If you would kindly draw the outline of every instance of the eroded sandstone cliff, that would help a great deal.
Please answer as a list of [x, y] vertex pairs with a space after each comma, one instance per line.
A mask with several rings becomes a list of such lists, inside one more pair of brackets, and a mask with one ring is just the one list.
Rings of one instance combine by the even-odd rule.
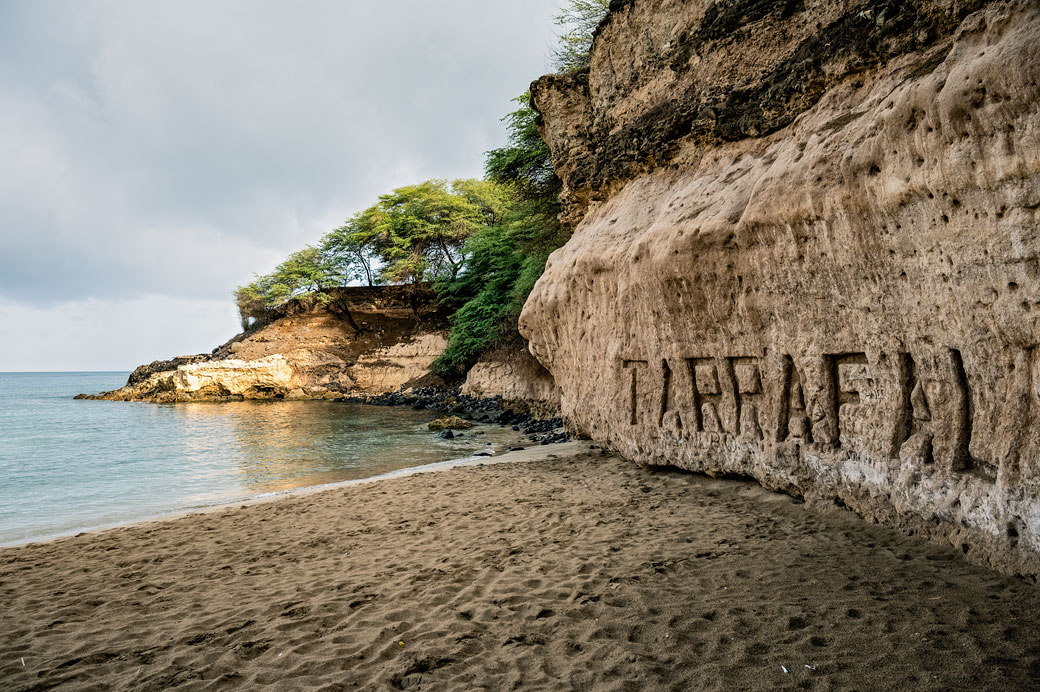
[[540, 416], [552, 418], [559, 414], [559, 390], [551, 375], [531, 354], [524, 343], [506, 343], [482, 356], [471, 368], [461, 389], [462, 394], [479, 398], [486, 397], [501, 397], [505, 406], [532, 411]]
[[431, 297], [416, 299], [407, 287], [337, 288], [329, 306], [307, 306], [291, 302], [268, 322], [238, 336], [209, 354], [153, 362], [134, 371], [124, 388], [85, 398], [166, 402], [278, 399], [331, 399], [359, 393], [376, 394], [408, 387], [444, 384], [431, 368], [446, 346], [447, 324]]
[[1033, 1], [616, 0], [594, 43], [589, 72], [543, 78], [531, 88], [565, 191], [566, 215], [577, 224], [572, 241], [553, 255], [520, 320], [533, 352], [560, 385], [562, 410], [573, 425], [643, 464], [669, 464], [719, 474], [742, 474], [810, 501], [845, 504], [866, 516], [959, 545], [969, 557], [1009, 571], [1040, 575], [1040, 33], [1040, 9]]

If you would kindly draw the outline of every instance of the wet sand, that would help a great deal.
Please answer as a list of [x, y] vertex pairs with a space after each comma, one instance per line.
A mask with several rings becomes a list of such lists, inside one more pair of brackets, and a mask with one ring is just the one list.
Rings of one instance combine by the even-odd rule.
[[[317, 492], [0, 551], [0, 690], [404, 689], [439, 690], [1030, 690], [1040, 686], [1040, 588], [966, 563], [956, 552], [865, 523], [842, 509], [822, 513], [748, 483], [638, 467], [619, 459], [591, 454], [454, 469]], [[526, 452], [527, 459], [563, 452], [550, 447]]]

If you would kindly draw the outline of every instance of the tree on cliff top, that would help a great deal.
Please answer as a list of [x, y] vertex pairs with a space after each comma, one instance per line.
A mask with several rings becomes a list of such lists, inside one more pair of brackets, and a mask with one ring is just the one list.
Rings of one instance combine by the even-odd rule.
[[582, 69], [588, 66], [590, 53], [594, 32], [609, 10], [610, 0], [569, 0], [554, 18], [555, 24], [564, 30], [558, 35], [558, 43], [553, 54], [553, 67], [561, 72], [570, 72]]
[[307, 247], [291, 254], [269, 274], [256, 276], [253, 281], [234, 290], [243, 328], [247, 330], [252, 320], [262, 320], [272, 308], [276, 308], [295, 298], [303, 298], [327, 305], [330, 299], [327, 289], [339, 285], [336, 268], [317, 248]]
[[362, 211], [349, 218], [344, 225], [333, 230], [322, 238], [319, 249], [335, 275], [340, 285], [347, 285], [356, 280], [363, 281], [369, 286], [375, 285], [377, 277], [376, 269], [377, 255], [374, 241], [378, 234], [372, 223], [372, 219]]
[[381, 196], [376, 204], [348, 219], [344, 225], [326, 234], [317, 247], [309, 247], [293, 253], [269, 274], [255, 277], [253, 281], [236, 289], [235, 296], [244, 330], [255, 320], [262, 320], [274, 309], [294, 298], [325, 304], [330, 302], [329, 288], [364, 281], [371, 286], [379, 280], [394, 283], [417, 283], [456, 280], [469, 257], [464, 243], [479, 229], [499, 224], [518, 198], [511, 188], [492, 181], [478, 180], [430, 180], [419, 184], [400, 188]]
[[450, 183], [442, 180], [430, 180], [419, 184], [403, 187], [381, 196], [377, 204], [361, 213], [358, 223], [364, 229], [383, 264], [382, 277], [391, 283], [413, 283], [443, 279], [453, 280], [458, 276], [466, 261], [465, 241], [478, 229], [499, 223], [511, 204], [513, 196], [508, 189], [491, 181], [471, 180], [457, 180]]

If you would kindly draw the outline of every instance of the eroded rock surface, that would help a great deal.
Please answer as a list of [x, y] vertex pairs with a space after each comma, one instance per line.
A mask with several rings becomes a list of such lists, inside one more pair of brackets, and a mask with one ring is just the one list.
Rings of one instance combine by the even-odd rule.
[[670, 464], [716, 474], [741, 474], [815, 502], [844, 504], [866, 516], [959, 545], [969, 557], [1011, 572], [1040, 575], [1040, 40], [1040, 12], [1035, 2], [791, 2], [619, 1], [598, 33], [588, 73], [544, 78], [532, 88], [565, 190], [569, 219], [580, 220], [571, 241], [553, 255], [521, 318], [521, 330], [560, 388], [562, 411], [573, 425], [642, 464]]
[[447, 347], [446, 332], [418, 334], [407, 340], [363, 354], [347, 371], [359, 389], [369, 392], [395, 391], [403, 386], [431, 386], [444, 383], [431, 370], [433, 363]]
[[273, 321], [236, 337], [209, 355], [186, 356], [139, 367], [131, 376], [126, 387], [87, 398], [156, 402], [221, 401], [248, 399], [331, 399], [353, 394], [377, 394], [405, 387], [444, 384], [432, 371], [432, 365], [446, 345], [447, 324], [431, 299], [417, 300], [403, 287], [339, 288], [331, 305], [310, 307], [290, 303]]
[[466, 395], [477, 397], [500, 397], [510, 406], [519, 406], [527, 410], [535, 410], [539, 415], [551, 417], [559, 414], [559, 390], [551, 375], [530, 353], [524, 345], [510, 344], [496, 349], [481, 357], [469, 371], [461, 391]]

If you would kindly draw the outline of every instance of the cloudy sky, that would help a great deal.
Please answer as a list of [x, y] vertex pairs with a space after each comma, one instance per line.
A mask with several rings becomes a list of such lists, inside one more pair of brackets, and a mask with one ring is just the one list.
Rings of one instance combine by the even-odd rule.
[[238, 331], [231, 290], [334, 227], [391, 188], [427, 179], [480, 176], [484, 151], [504, 144], [503, 116], [532, 80], [545, 71], [555, 32], [551, 19], [560, 0], [71, 0], [0, 0], [0, 370], [126, 370], [153, 359], [211, 350]]

